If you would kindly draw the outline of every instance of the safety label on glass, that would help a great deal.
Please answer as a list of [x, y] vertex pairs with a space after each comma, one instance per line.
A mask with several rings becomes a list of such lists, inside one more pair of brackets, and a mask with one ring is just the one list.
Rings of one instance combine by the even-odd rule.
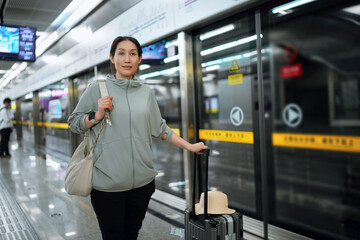
[[228, 84], [231, 85], [243, 84], [243, 74], [236, 74], [232, 75], [228, 75]]
[[273, 146], [286, 147], [303, 148], [324, 150], [335, 151], [360, 152], [360, 137], [354, 136], [345, 136], [329, 135], [307, 134], [283, 133], [272, 133]]
[[236, 131], [218, 130], [200, 129], [199, 132], [199, 138], [203, 140], [214, 140], [228, 142], [235, 142], [242, 143], [253, 144], [253, 132]]

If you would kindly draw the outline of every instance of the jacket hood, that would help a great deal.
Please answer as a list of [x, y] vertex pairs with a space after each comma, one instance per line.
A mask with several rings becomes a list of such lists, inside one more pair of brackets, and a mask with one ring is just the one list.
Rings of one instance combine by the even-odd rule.
[[120, 87], [125, 89], [129, 84], [130, 82], [130, 87], [139, 87], [143, 84], [137, 79], [130, 80], [128, 79], [122, 79], [124, 78], [117, 79], [112, 75], [108, 74], [107, 76], [107, 80], [112, 82]]

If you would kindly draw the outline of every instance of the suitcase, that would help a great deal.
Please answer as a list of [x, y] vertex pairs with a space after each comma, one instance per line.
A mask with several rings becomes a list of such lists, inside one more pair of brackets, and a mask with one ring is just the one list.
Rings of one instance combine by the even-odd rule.
[[[193, 164], [193, 190], [191, 198], [192, 200], [192, 207], [185, 210], [185, 240], [243, 240], [243, 226], [242, 215], [236, 212], [232, 214], [214, 215], [208, 214], [208, 160], [210, 152], [210, 149], [205, 149], [201, 155], [196, 155]], [[195, 215], [195, 201], [197, 169], [197, 162], [202, 158], [205, 162], [205, 169], [204, 200], [204, 214], [200, 215]]]

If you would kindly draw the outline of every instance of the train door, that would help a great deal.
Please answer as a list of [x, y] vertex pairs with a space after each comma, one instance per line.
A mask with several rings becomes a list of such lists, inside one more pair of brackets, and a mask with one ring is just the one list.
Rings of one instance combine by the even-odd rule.
[[264, 79], [271, 79], [271, 88], [267, 88], [267, 96], [271, 96], [273, 107], [272, 122], [269, 126], [268, 141], [271, 145], [268, 150], [269, 161], [270, 223], [279, 226], [308, 235], [317, 239], [359, 239], [360, 235], [360, 183], [360, 87], [359, 60], [360, 46], [358, 42], [360, 35], [360, 6], [358, 1], [313, 1], [301, 6], [288, 4], [274, 7], [263, 12], [262, 17], [263, 50], [265, 57], [263, 62]]
[[[151, 88], [152, 88], [155, 94], [162, 116], [166, 121], [169, 127], [181, 136], [181, 117], [180, 94], [179, 62], [177, 37], [170, 37], [143, 47], [142, 63], [139, 68], [138, 79]], [[157, 193], [153, 196], [161, 201], [165, 200], [159, 196], [162, 194], [169, 194], [185, 199], [185, 189], [183, 159], [183, 153], [179, 148], [169, 143], [166, 143], [158, 139], [153, 139], [153, 155], [155, 169], [158, 173], [156, 180]]]
[[255, 18], [253, 12], [221, 23], [213, 24], [200, 30], [194, 37], [195, 59], [198, 111], [197, 118], [197, 125], [199, 129], [199, 137], [212, 151], [209, 167], [209, 185], [210, 189], [222, 191], [227, 194], [230, 206], [240, 210], [248, 215], [257, 216], [261, 214], [261, 200], [259, 177], [259, 165], [258, 146], [253, 143], [258, 128], [257, 118], [254, 111], [257, 96], [255, 87], [257, 76], [257, 63]]

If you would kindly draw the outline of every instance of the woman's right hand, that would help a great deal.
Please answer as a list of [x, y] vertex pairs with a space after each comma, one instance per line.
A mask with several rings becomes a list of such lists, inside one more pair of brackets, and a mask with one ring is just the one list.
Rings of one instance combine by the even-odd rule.
[[190, 148], [189, 150], [198, 154], [201, 154], [201, 150], [206, 149], [209, 147], [207, 146], [202, 142], [197, 142], [199, 143], [192, 144], [191, 143]]
[[103, 119], [104, 118], [106, 109], [109, 109], [107, 110], [112, 111], [113, 107], [113, 101], [112, 103], [113, 96], [108, 96], [98, 99], [98, 110], [95, 115], [95, 120], [99, 121]]

